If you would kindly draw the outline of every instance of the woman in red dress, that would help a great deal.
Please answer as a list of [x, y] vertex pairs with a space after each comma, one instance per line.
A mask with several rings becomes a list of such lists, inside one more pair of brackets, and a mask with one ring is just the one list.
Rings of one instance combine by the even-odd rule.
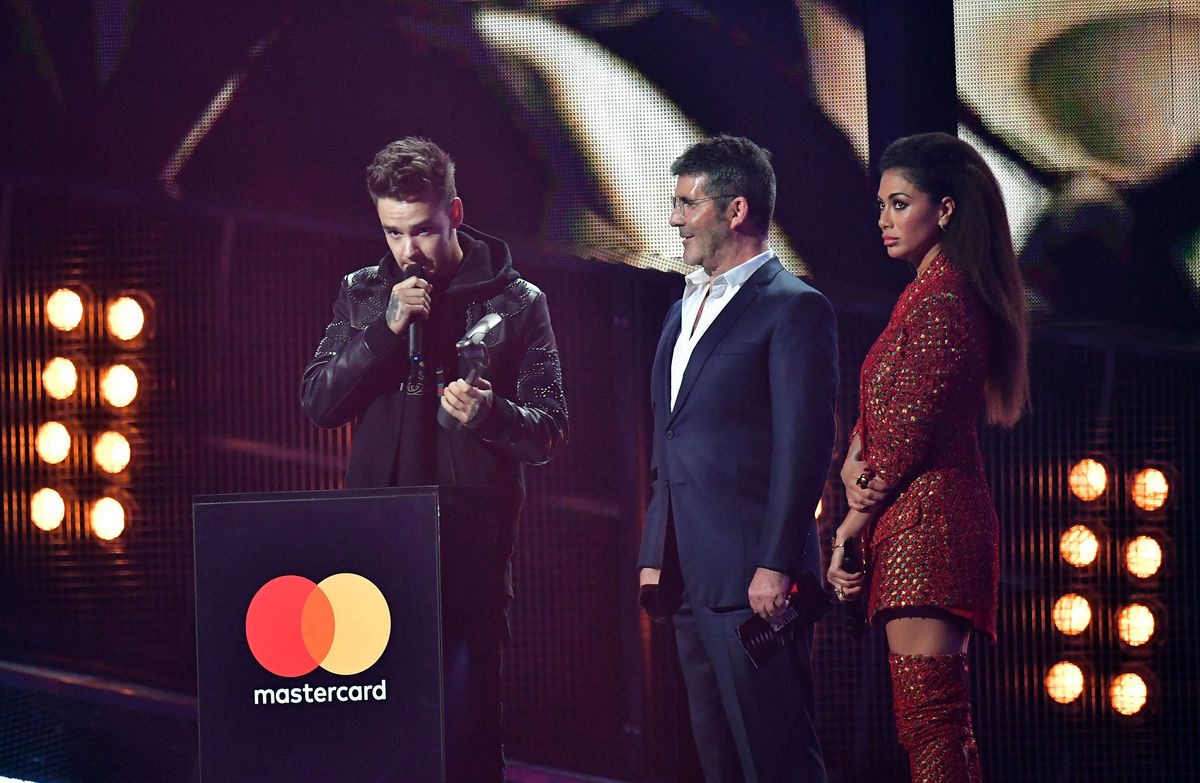
[[[834, 537], [828, 577], [840, 601], [866, 598], [868, 618], [885, 626], [898, 737], [908, 752], [913, 781], [978, 781], [982, 779], [968, 702], [966, 652], [971, 630], [995, 640], [998, 579], [998, 523], [983, 469], [978, 437], [979, 420], [1011, 427], [1028, 404], [1027, 325], [1023, 291], [1001, 192], [989, 167], [972, 147], [951, 135], [933, 133], [901, 138], [882, 157], [878, 223], [888, 255], [914, 265], [917, 277], [900, 296], [888, 324], [867, 355], [861, 370], [860, 411], [842, 473], [850, 510]], [[850, 573], [841, 568], [846, 540], [866, 537], [866, 573]]]

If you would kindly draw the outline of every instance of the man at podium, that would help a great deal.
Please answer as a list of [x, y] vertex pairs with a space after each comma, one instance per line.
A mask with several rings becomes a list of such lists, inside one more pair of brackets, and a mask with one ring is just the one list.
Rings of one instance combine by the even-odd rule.
[[[464, 225], [464, 203], [456, 194], [453, 160], [428, 139], [408, 137], [385, 146], [367, 169], [367, 182], [389, 249], [380, 261], [344, 276], [333, 306], [333, 317], [303, 374], [300, 397], [305, 412], [318, 427], [332, 428], [356, 420], [345, 484], [347, 488], [439, 485], [489, 487], [502, 498], [495, 512], [504, 518], [499, 552], [504, 583], [496, 587], [496, 665], [507, 630], [506, 614], [512, 595], [510, 562], [524, 491], [523, 464], [545, 464], [567, 439], [568, 421], [560, 363], [545, 295], [515, 271], [505, 242]], [[470, 352], [471, 367], [461, 363]]]

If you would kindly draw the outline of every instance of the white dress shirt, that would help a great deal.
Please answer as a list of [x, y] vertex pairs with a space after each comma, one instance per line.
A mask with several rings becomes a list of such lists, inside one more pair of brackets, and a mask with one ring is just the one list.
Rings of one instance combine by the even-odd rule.
[[750, 277], [773, 256], [773, 252], [768, 250], [714, 278], [710, 278], [706, 270], [699, 268], [686, 276], [681, 313], [681, 330], [674, 347], [671, 365], [671, 408], [674, 409], [684, 373], [696, 345], [712, 323]]

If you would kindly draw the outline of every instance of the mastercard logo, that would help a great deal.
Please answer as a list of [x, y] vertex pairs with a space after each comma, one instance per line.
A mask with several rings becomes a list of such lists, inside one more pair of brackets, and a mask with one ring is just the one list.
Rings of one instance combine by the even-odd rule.
[[318, 667], [337, 675], [355, 675], [372, 666], [384, 652], [390, 636], [391, 618], [386, 599], [372, 582], [357, 574], [339, 572], [317, 583], [296, 575], [280, 576], [264, 584], [253, 597], [246, 614], [246, 638], [252, 654], [263, 668], [280, 677], [298, 677], [309, 673]]

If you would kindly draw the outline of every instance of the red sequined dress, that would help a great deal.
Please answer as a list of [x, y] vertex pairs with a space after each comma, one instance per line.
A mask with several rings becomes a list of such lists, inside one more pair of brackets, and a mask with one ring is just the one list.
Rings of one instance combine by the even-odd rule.
[[863, 361], [860, 385], [860, 419], [854, 430], [862, 439], [865, 460], [885, 483], [898, 487], [896, 496], [875, 523], [868, 548], [871, 573], [868, 615], [890, 608], [935, 606], [970, 620], [974, 629], [995, 639], [999, 564], [998, 522], [983, 469], [977, 429], [985, 407], [984, 388], [989, 348], [989, 327], [986, 309], [962, 272], [940, 255], [905, 289], [894, 308], [889, 323]]

